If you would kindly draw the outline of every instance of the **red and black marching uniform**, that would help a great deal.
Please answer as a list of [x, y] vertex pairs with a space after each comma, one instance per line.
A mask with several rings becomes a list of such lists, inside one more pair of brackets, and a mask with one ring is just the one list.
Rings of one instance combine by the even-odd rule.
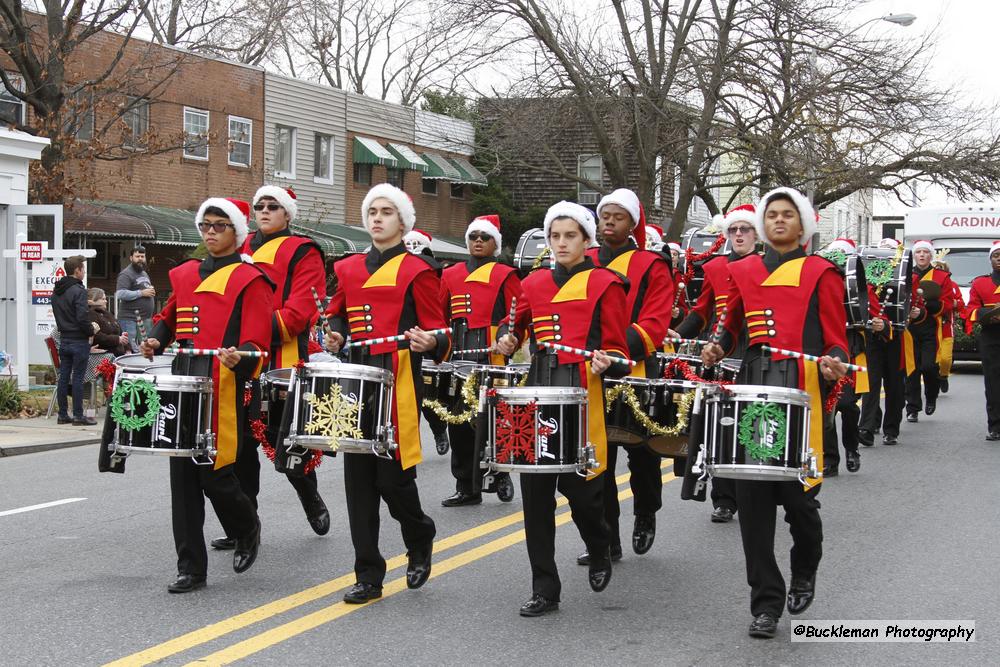
[[[398, 447], [392, 460], [366, 454], [344, 453], [345, 489], [351, 533], [355, 551], [355, 570], [358, 582], [381, 586], [387, 568], [378, 546], [380, 497], [385, 502], [392, 516], [400, 522], [403, 539], [409, 553], [428, 553], [435, 534], [434, 522], [422, 510], [416, 484], [416, 466], [421, 460], [419, 422], [422, 385], [421, 365], [423, 354], [411, 352], [408, 341], [400, 341], [348, 348], [348, 362], [386, 369], [394, 374], [392, 422]], [[348, 256], [334, 264], [337, 286], [326, 312], [331, 318], [331, 328], [355, 342], [398, 335], [418, 326], [425, 331], [446, 327], [439, 301], [440, 287], [436, 262], [431, 258], [410, 254], [401, 243], [382, 252], [374, 247], [366, 253]], [[446, 358], [450, 350], [450, 337], [438, 333], [436, 347], [431, 354], [438, 362]]]
[[[463, 350], [483, 349], [495, 345], [500, 321], [508, 316], [512, 298], [522, 299], [521, 283], [514, 268], [497, 262], [494, 257], [482, 258], [471, 257], [466, 261], [449, 267], [441, 273], [441, 302], [452, 328], [453, 358], [482, 364], [505, 365], [504, 356], [496, 354], [463, 354]], [[456, 491], [467, 494], [479, 493], [481, 485], [481, 475], [475, 455], [475, 430], [472, 423], [448, 424], [449, 439], [451, 446], [451, 471], [456, 480]]]
[[[936, 409], [936, 402], [940, 389], [940, 368], [946, 352], [945, 343], [954, 307], [954, 283], [949, 272], [928, 266], [924, 269], [915, 268], [913, 276], [914, 294], [913, 303], [918, 305], [920, 312], [917, 318], [910, 320], [906, 333], [908, 350], [912, 350], [912, 371], [909, 367], [906, 382], [906, 411], [908, 415], [917, 415], [923, 406], [921, 398], [926, 397], [928, 415]], [[928, 299], [917, 295], [916, 291], [922, 281], [932, 281], [940, 285], [940, 298]], [[921, 390], [921, 381], [923, 381], [923, 397]]]
[[[817, 363], [762, 351], [763, 344], [818, 356], [829, 355], [848, 362], [843, 277], [834, 264], [817, 255], [807, 256], [801, 248], [782, 254], [768, 246], [764, 256], [753, 255], [729, 266], [731, 281], [721, 345], [730, 351], [745, 328], [748, 345], [737, 381], [741, 383], [789, 387], [808, 391], [811, 404], [809, 447], [823, 469], [823, 407], [825, 386]], [[779, 619], [785, 606], [785, 583], [774, 555], [775, 505], [783, 505], [794, 543], [791, 553], [792, 585], [813, 578], [822, 555], [822, 526], [817, 498], [821, 479], [808, 478], [804, 487], [796, 481], [735, 481], [742, 539], [751, 593], [751, 613], [755, 616], [765, 613]]]
[[[206, 575], [207, 557], [203, 532], [205, 495], [210, 499], [227, 534], [238, 539], [252, 534], [257, 524], [257, 515], [253, 504], [241, 488], [233, 466], [243, 441], [246, 413], [244, 390], [247, 381], [258, 377], [264, 363], [262, 358], [245, 357], [232, 369], [224, 367], [215, 356], [193, 356], [178, 355], [173, 362], [173, 374], [212, 377], [214, 397], [211, 429], [216, 437], [217, 455], [213, 466], [196, 465], [191, 459], [170, 457], [170, 476], [174, 540], [178, 557], [178, 574]], [[171, 270], [169, 276], [173, 292], [163, 310], [155, 316], [151, 337], [160, 342], [160, 351], [173, 340], [183, 347], [206, 348], [234, 347], [249, 351], [267, 351], [270, 341], [270, 307], [273, 285], [260, 269], [241, 261], [239, 253], [223, 257], [209, 257], [201, 261], [191, 260]]]
[[[671, 276], [668, 259], [659, 253], [638, 249], [631, 238], [621, 248], [613, 249], [605, 244], [586, 253], [597, 266], [605, 267], [626, 277], [629, 286], [626, 296], [625, 309], [628, 325], [626, 335], [629, 357], [638, 362], [630, 374], [637, 377], [655, 377], [658, 366], [654, 363], [657, 350], [667, 331], [675, 293], [675, 284]], [[643, 445], [627, 448], [630, 483], [634, 496], [634, 510], [636, 529], [655, 530], [655, 514], [662, 506], [662, 479], [660, 471], [660, 457]], [[612, 549], [621, 550], [619, 527], [620, 507], [614, 473], [616, 467], [619, 443], [608, 442], [607, 464], [610, 474], [604, 476], [604, 514], [611, 533]]]
[[[553, 342], [588, 350], [602, 349], [610, 355], [627, 357], [626, 327], [629, 322], [625, 307], [626, 296], [622, 279], [614, 272], [596, 267], [589, 257], [570, 269], [558, 264], [553, 269], [535, 271], [523, 280], [523, 298], [518, 300], [512, 334], [520, 343], [530, 332], [532, 357], [528, 385], [581, 387], [587, 389], [589, 441], [595, 450], [598, 467], [586, 479], [574, 473], [552, 474], [521, 474], [520, 482], [525, 519], [526, 542], [531, 565], [533, 592], [555, 602], [560, 599], [561, 586], [555, 561], [555, 493], [557, 489], [569, 500], [574, 520], [591, 556], [591, 569], [606, 562], [610, 545], [602, 498], [603, 482], [598, 477], [607, 471], [607, 444], [604, 419], [605, 409], [602, 377], [591, 372], [589, 361], [580, 355], [541, 347], [541, 342]], [[624, 375], [627, 371], [623, 364], [612, 364], [605, 374]]]
[[[318, 317], [318, 313], [313, 290], [319, 295], [325, 295], [326, 276], [324, 255], [316, 242], [307, 237], [294, 235], [286, 228], [269, 236], [258, 230], [245, 239], [241, 252], [251, 256], [255, 265], [264, 271], [276, 287], [273, 296], [271, 323], [271, 338], [268, 370], [293, 367], [300, 360], [308, 361], [307, 346], [311, 329]], [[308, 516], [317, 519], [327, 510], [319, 494], [315, 469], [306, 474], [301, 470], [285, 470], [289, 481], [295, 489]], [[256, 449], [247, 448], [238, 461], [237, 473], [241, 483], [255, 504], [259, 488], [260, 465]], [[276, 449], [278, 463], [284, 461], [284, 447], [279, 426], [283, 421], [277, 405], [272, 405], [268, 422], [267, 439]], [[254, 386], [254, 394], [259, 397], [259, 386]]]
[[[888, 324], [882, 332], [866, 334], [865, 338], [867, 375], [868, 392], [863, 394], [859, 422], [859, 440], [864, 444], [874, 444], [874, 433], [880, 429], [887, 444], [894, 444], [899, 435], [904, 407], [906, 368], [903, 339], [905, 332], [896, 330]], [[880, 303], [874, 287], [869, 284], [869, 303]], [[877, 315], [887, 321], [880, 304]], [[883, 411], [881, 396], [884, 387], [885, 397]], [[875, 301], [871, 298], [875, 291]]]
[[988, 429], [989, 435], [1000, 434], [1000, 321], [992, 318], [986, 320], [983, 316], [1000, 304], [1000, 271], [994, 271], [990, 274], [977, 277], [971, 284], [969, 302], [964, 314], [966, 332], [972, 335], [976, 324], [980, 325], [978, 344], [982, 365], [985, 388]]

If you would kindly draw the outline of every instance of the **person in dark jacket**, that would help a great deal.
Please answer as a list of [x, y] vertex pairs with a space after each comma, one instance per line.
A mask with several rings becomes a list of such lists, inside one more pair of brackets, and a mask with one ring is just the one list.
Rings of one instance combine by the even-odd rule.
[[[86, 270], [84, 256], [78, 255], [67, 258], [64, 263], [66, 275], [54, 284], [52, 306], [60, 336], [59, 352], [60, 366], [57, 388], [58, 424], [95, 425], [97, 420], [83, 416], [83, 384], [89, 356], [93, 332], [83, 280]], [[67, 392], [72, 380], [73, 418], [69, 416], [67, 406]]]
[[126, 349], [129, 345], [129, 337], [123, 331], [121, 326], [117, 320], [107, 309], [107, 297], [105, 291], [99, 288], [92, 288], [87, 291], [87, 300], [93, 333], [93, 346], [104, 352], [110, 352], [117, 357], [126, 353]]

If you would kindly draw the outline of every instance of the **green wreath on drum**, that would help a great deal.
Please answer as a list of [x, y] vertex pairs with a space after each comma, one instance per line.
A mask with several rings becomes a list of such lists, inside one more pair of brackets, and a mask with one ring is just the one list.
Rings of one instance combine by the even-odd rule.
[[748, 405], [739, 419], [737, 438], [749, 456], [759, 460], [778, 459], [785, 453], [787, 429], [787, 418], [781, 405], [769, 402], [756, 402]]
[[869, 261], [865, 265], [865, 271], [867, 282], [877, 288], [883, 287], [892, 277], [895, 268], [889, 260], [882, 258]]
[[[125, 379], [120, 381], [113, 392], [109, 403], [112, 420], [120, 427], [130, 432], [151, 426], [155, 421], [160, 411], [160, 398], [155, 386], [150, 381], [143, 379]], [[138, 411], [144, 404], [146, 409], [145, 413], [139, 415]], [[128, 402], [128, 414], [126, 414], [124, 402]]]

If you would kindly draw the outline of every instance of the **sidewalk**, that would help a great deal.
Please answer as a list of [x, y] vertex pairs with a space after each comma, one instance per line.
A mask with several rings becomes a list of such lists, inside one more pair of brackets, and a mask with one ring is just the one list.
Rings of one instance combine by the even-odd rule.
[[100, 439], [103, 421], [103, 410], [99, 410], [97, 415], [98, 425], [88, 426], [58, 425], [56, 414], [48, 419], [43, 417], [0, 420], [0, 457], [31, 453], [98, 443]]

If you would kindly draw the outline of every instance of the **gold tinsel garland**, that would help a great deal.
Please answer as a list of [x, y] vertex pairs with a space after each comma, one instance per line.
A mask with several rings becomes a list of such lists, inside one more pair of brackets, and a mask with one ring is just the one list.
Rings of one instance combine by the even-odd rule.
[[[445, 423], [455, 425], [469, 422], [476, 415], [478, 406], [478, 386], [476, 382], [476, 375], [470, 375], [469, 379], [463, 385], [460, 397], [468, 410], [458, 414], [452, 414], [447, 407], [438, 401], [430, 399], [424, 399], [422, 405], [430, 410]], [[526, 372], [516, 386], [525, 387], [528, 377]]]
[[632, 387], [626, 383], [622, 383], [606, 391], [607, 412], [610, 412], [613, 403], [619, 396], [623, 397], [624, 402], [631, 410], [634, 417], [644, 429], [654, 436], [667, 436], [674, 437], [681, 434], [687, 428], [690, 411], [695, 395], [695, 391], [690, 391], [682, 395], [677, 407], [677, 423], [671, 427], [664, 427], [654, 421], [644, 412]]

